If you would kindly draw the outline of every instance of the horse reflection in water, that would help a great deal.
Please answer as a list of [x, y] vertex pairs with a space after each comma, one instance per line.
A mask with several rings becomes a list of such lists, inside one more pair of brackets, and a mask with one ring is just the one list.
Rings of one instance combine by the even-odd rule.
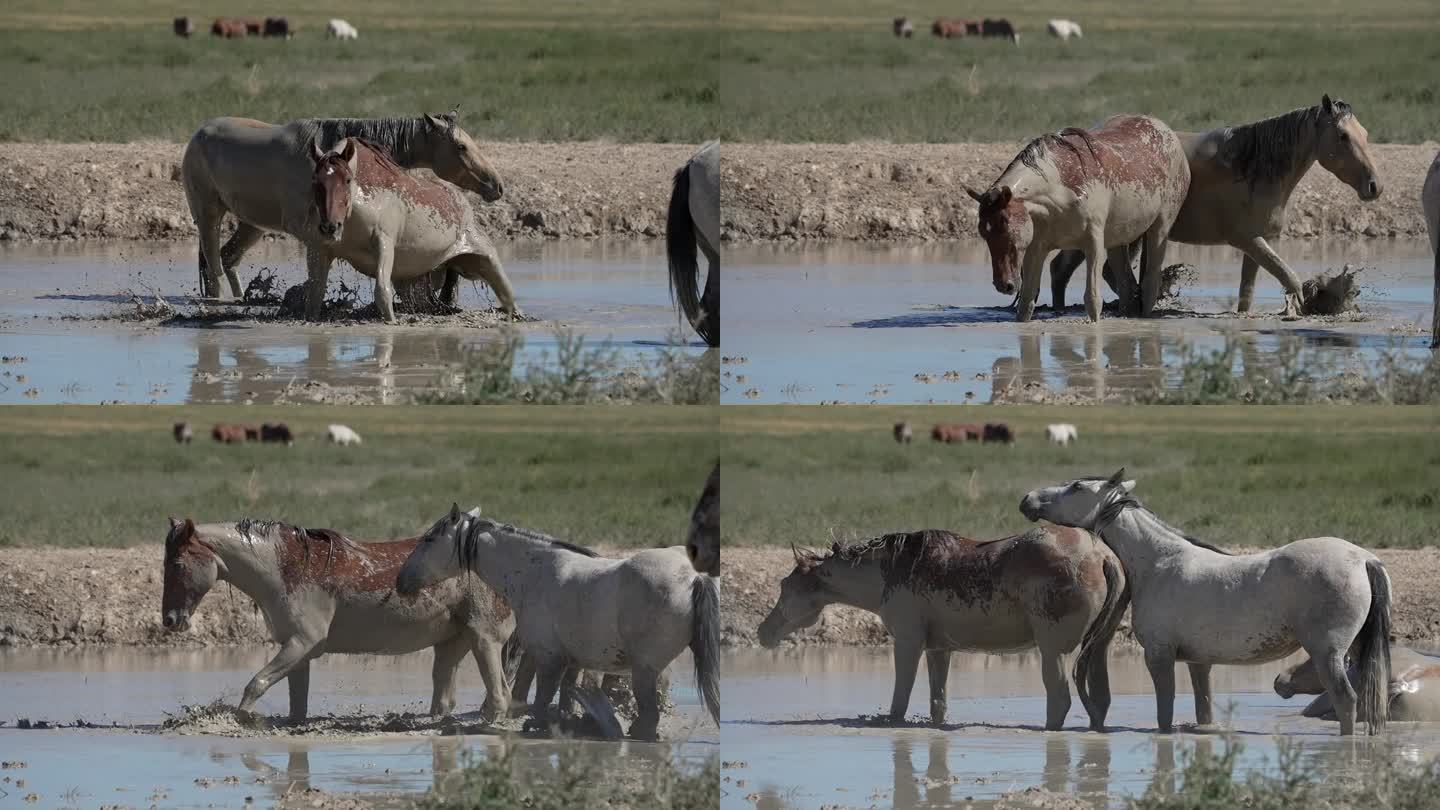
[[[252, 751], [243, 752], [238, 755], [242, 765], [257, 777], [255, 784], [266, 784], [275, 801], [305, 794], [312, 786], [312, 771], [308, 748], [292, 748], [288, 751], [285, 768], [277, 767], [264, 759], [262, 754]], [[465, 740], [454, 736], [430, 738], [432, 761], [431, 772], [433, 781], [431, 787], [437, 792], [442, 790], [450, 776], [461, 769], [461, 751], [466, 749]], [[498, 758], [504, 756], [504, 745], [497, 742], [475, 746], [485, 758]], [[216, 750], [211, 753], [211, 761], [222, 763], [235, 754]], [[378, 784], [380, 788], [402, 788], [401, 777], [398, 773], [396, 781], [393, 785]]]
[[[975, 792], [975, 781], [971, 774], [955, 775], [950, 770], [950, 735], [941, 732], [922, 740], [899, 734], [893, 740], [893, 780], [891, 803], [895, 808], [947, 808], [962, 804]], [[1076, 736], [1047, 735], [1044, 745], [1044, 761], [1041, 767], [1041, 783], [1046, 790], [1057, 793], [1074, 793], [1086, 797], [1104, 796], [1110, 791], [1111, 739], [1092, 735]], [[928, 750], [924, 772], [915, 768], [913, 752], [922, 745]], [[1072, 755], [1072, 743], [1078, 747], [1078, 761]], [[996, 784], [1009, 780], [996, 776]], [[1022, 780], [1015, 782], [1017, 789], [1025, 784]]]

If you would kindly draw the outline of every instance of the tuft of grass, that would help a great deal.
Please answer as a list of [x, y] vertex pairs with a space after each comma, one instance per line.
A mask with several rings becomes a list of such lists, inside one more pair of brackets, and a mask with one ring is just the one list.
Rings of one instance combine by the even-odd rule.
[[525, 338], [517, 331], [508, 328], [499, 339], [468, 352], [458, 375], [459, 383], [446, 385], [418, 398], [427, 404], [569, 404], [632, 403], [698, 405], [717, 404], [719, 395], [719, 352], [713, 348], [696, 358], [673, 346], [662, 348], [653, 360], [642, 359], [628, 364], [622, 361], [619, 349], [608, 343], [592, 345], [568, 328], [557, 328], [555, 353], [541, 352], [537, 359], [518, 365]]
[[719, 757], [711, 756], [699, 769], [678, 766], [669, 757], [647, 765], [639, 779], [616, 778], [612, 768], [603, 768], [574, 745], [560, 748], [553, 762], [545, 760], [536, 772], [527, 772], [519, 766], [511, 748], [497, 758], [469, 759], [459, 773], [451, 776], [443, 787], [430, 792], [416, 804], [423, 810], [510, 810], [519, 806], [531, 810], [568, 810], [572, 808], [605, 807], [644, 810], [709, 810], [719, 805]]

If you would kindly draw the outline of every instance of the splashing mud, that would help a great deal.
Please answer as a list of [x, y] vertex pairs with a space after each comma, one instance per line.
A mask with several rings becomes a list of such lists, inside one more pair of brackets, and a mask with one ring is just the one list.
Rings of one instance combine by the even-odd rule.
[[1366, 269], [1347, 264], [1338, 270], [1327, 270], [1302, 283], [1302, 313], [1306, 315], [1337, 315], [1360, 310], [1355, 301], [1363, 290], [1357, 276]]

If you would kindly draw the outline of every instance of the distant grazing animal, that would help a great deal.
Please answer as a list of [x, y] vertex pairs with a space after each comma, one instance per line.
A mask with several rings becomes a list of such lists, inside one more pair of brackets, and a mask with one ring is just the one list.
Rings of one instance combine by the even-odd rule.
[[913, 25], [906, 17], [898, 17], [893, 19], [893, 32], [896, 37], [911, 38], [913, 35]]
[[970, 441], [980, 441], [983, 434], [983, 428], [976, 424], [938, 424], [932, 427], [931, 436], [933, 441], [947, 443], [958, 443]]
[[792, 547], [796, 566], [781, 583], [780, 596], [758, 630], [759, 643], [770, 648], [792, 632], [816, 624], [827, 604], [845, 604], [878, 614], [894, 640], [895, 681], [889, 719], [896, 723], [904, 720], [922, 651], [926, 658], [929, 679], [931, 723], [944, 723], [950, 653], [954, 650], [1006, 653], [1038, 647], [1047, 699], [1045, 729], [1060, 730], [1072, 705], [1063, 656], [1076, 651], [1073, 677], [1092, 729], [1103, 730], [1110, 702], [1107, 649], [1129, 600], [1125, 571], [1116, 555], [1095, 535], [1078, 529], [1049, 527], [998, 540], [974, 541], [941, 529], [892, 534], [846, 546], [836, 543], [826, 557]]
[[288, 426], [283, 423], [266, 423], [261, 425], [260, 432], [261, 441], [268, 442], [284, 443], [288, 446], [294, 444], [294, 438]]
[[[1190, 169], [1180, 140], [1167, 125], [1149, 116], [1116, 115], [1092, 130], [1070, 128], [1036, 138], [1024, 147], [985, 193], [966, 188], [979, 205], [979, 232], [990, 250], [995, 290], [1014, 295], [1020, 280], [1015, 319], [1022, 322], [1031, 320], [1045, 260], [1053, 249], [1082, 248], [1090, 260], [1084, 302], [1091, 322], [1101, 319], [1101, 276], [1107, 252], [1116, 252], [1115, 266], [1128, 268], [1129, 245], [1144, 237], [1144, 268], [1140, 313], [1149, 317], [1158, 299], [1166, 242], [1190, 185]], [[1133, 299], [1128, 283], [1120, 298], [1126, 312]], [[1122, 283], [1133, 278], [1127, 271], [1115, 274]]]
[[264, 28], [264, 21], [252, 18], [242, 20], [245, 27], [247, 36], [250, 35], [257, 36], [262, 35]]
[[1047, 426], [1047, 438], [1053, 443], [1063, 445], [1067, 445], [1078, 438], [1078, 432], [1073, 424], [1063, 423], [1051, 424]]
[[344, 446], [361, 444], [362, 440], [358, 433], [347, 426], [339, 424], [330, 424], [327, 429], [327, 436], [330, 442]]
[[933, 35], [943, 38], [962, 38], [967, 36], [968, 28], [966, 21], [953, 19], [939, 18], [933, 22], [931, 30]]
[[242, 425], [245, 435], [246, 441], [261, 441], [261, 431], [259, 425]]
[[176, 442], [186, 444], [190, 443], [193, 438], [193, 431], [188, 422], [180, 422], [174, 424], [172, 430], [173, 436]]
[[272, 658], [246, 685], [239, 708], [246, 713], [280, 679], [288, 680], [290, 719], [299, 722], [307, 716], [310, 661], [323, 654], [354, 653], [397, 655], [433, 647], [431, 715], [448, 715], [455, 707], [455, 672], [467, 653], [475, 657], [488, 692], [481, 713], [487, 720], [504, 719], [509, 705], [501, 649], [514, 632], [515, 620], [508, 603], [478, 577], [460, 577], [427, 585], [421, 593], [397, 594], [394, 585], [399, 568], [418, 543], [418, 538], [362, 544], [329, 529], [307, 529], [282, 523], [244, 520], [237, 523], [201, 524], [171, 518], [163, 564], [162, 624], [168, 632], [186, 631], [201, 600], [218, 581], [229, 582], [259, 606], [278, 646]]
[[268, 37], [274, 37], [289, 38], [293, 37], [294, 32], [291, 28], [286, 18], [276, 17], [268, 17], [264, 19], [263, 32], [263, 36]]
[[1009, 20], [1002, 18], [996, 19], [986, 18], [981, 23], [980, 32], [983, 37], [998, 37], [1008, 39], [1018, 45], [1019, 34]]
[[193, 21], [188, 17], [178, 17], [173, 19], [173, 32], [178, 36], [188, 38], [194, 33], [195, 27]]
[[1008, 425], [1004, 423], [986, 423], [983, 427], [983, 441], [987, 443], [994, 442], [1009, 444], [1015, 441], [1014, 433]]
[[1071, 20], [1059, 19], [1053, 19], [1048, 22], [1047, 27], [1048, 32], [1053, 36], [1062, 40], [1067, 40], [1073, 37], [1077, 39], [1082, 38], [1083, 33], [1079, 24]]
[[[1440, 658], [1424, 655], [1410, 648], [1391, 645], [1390, 650], [1390, 676], [1388, 690], [1388, 720], [1410, 722], [1440, 722]], [[1332, 720], [1338, 718], [1313, 660], [1309, 658], [1277, 676], [1274, 682], [1274, 690], [1280, 697], [1288, 699], [1296, 694], [1319, 695], [1302, 712], [1303, 716]], [[1358, 675], [1353, 665], [1346, 670], [1351, 682], [1357, 681]], [[1357, 715], [1357, 721], [1367, 721], [1363, 705]]]
[[[712, 140], [702, 146], [674, 175], [666, 218], [666, 252], [672, 298], [700, 337], [711, 347], [720, 346], [720, 143]], [[698, 291], [698, 252], [706, 255], [707, 275], [703, 295]]]
[[212, 35], [227, 38], [239, 38], [248, 35], [245, 21], [226, 18], [218, 18], [213, 23], [211, 29]]
[[[1190, 183], [1184, 203], [1168, 233], [1169, 241], [1191, 244], [1228, 245], [1242, 251], [1242, 262], [1237, 311], [1250, 311], [1258, 269], [1264, 267], [1286, 290], [1285, 315], [1299, 316], [1303, 304], [1301, 280], [1266, 241], [1279, 236], [1285, 228], [1287, 204], [1296, 186], [1316, 162], [1354, 190], [1363, 202], [1377, 199], [1383, 190], [1373, 161], [1368, 152], [1368, 134], [1346, 102], [1324, 95], [1320, 104], [1245, 125], [1227, 126], [1200, 133], [1177, 133], [1189, 163]], [[1086, 258], [1079, 250], [1062, 250], [1051, 263], [1052, 305], [1063, 307], [1064, 289], [1071, 275]], [[1119, 253], [1112, 253], [1108, 260], [1112, 273], [1120, 264]]]
[[239, 425], [217, 424], [213, 426], [211, 434], [214, 441], [230, 444], [235, 443], [242, 443], [247, 441], [247, 430], [245, 426]]
[[911, 426], [906, 422], [894, 423], [893, 430], [893, 435], [896, 442], [906, 444], [911, 443], [913, 438], [913, 432]]
[[327, 37], [342, 40], [353, 40], [358, 38], [358, 30], [350, 23], [342, 19], [331, 19], [327, 25], [326, 34]]
[[1440, 349], [1440, 152], [1436, 157], [1429, 168], [1422, 192], [1422, 204], [1434, 257], [1434, 276], [1432, 326], [1432, 349]]

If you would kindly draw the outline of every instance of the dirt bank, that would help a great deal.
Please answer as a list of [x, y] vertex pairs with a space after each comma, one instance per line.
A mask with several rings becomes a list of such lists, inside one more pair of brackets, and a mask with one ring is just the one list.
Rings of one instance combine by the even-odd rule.
[[[778, 597], [780, 580], [794, 568], [791, 549], [727, 547], [724, 553], [722, 603], [722, 644], [733, 647], [757, 647], [756, 630]], [[1393, 587], [1392, 638], [1398, 643], [1430, 642], [1440, 638], [1440, 597], [1429, 589], [1436, 570], [1440, 570], [1440, 548], [1412, 550], [1376, 550], [1391, 576]], [[788, 645], [888, 645], [889, 635], [874, 614], [850, 608], [833, 606], [826, 609], [817, 625], [795, 634], [784, 643]], [[1134, 644], [1128, 617], [1120, 628], [1120, 637], [1130, 644]]]
[[[1020, 149], [1020, 143], [931, 145], [916, 144], [828, 145], [751, 145], [726, 143], [723, 148], [722, 213], [725, 237], [738, 241], [809, 239], [890, 240], [976, 238], [976, 205], [964, 192], [964, 183], [980, 189], [987, 188]], [[1430, 142], [1422, 145], [1373, 145], [1370, 150], [1385, 188], [1380, 200], [1362, 204], [1353, 190], [1319, 167], [1312, 169], [1300, 184], [1290, 202], [1285, 236], [1418, 237], [1426, 234], [1417, 194], [1438, 146]]]
[[[76, 238], [146, 239], [190, 239], [196, 234], [181, 187], [174, 179], [183, 150], [183, 144], [40, 144], [0, 143], [0, 239], [54, 240]], [[505, 194], [491, 205], [471, 196], [478, 219], [493, 237], [662, 237], [672, 174], [695, 150], [689, 145], [577, 143], [488, 143], [481, 147], [505, 178]]]
[[[190, 647], [268, 643], [271, 638], [263, 618], [251, 600], [224, 583], [220, 584], [205, 597], [187, 633], [166, 633], [160, 624], [163, 549], [159, 541], [153, 546], [117, 549], [0, 548], [0, 646], [155, 645]], [[602, 548], [600, 553], [624, 557], [626, 551]]]

